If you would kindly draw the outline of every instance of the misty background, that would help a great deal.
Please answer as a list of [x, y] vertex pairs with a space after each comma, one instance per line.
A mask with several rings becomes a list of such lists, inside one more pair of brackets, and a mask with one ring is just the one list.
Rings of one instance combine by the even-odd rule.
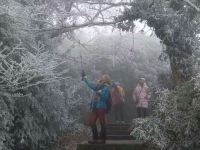
[[[155, 93], [158, 88], [172, 88], [172, 84], [170, 74], [171, 74], [170, 69], [169, 63], [164, 53], [164, 46], [156, 36], [152, 30], [142, 22], [136, 21], [136, 25], [134, 33], [130, 32], [122, 32], [116, 29], [114, 30], [110, 27], [99, 27], [85, 28], [75, 32], [75, 40], [66, 38], [61, 43], [58, 48], [58, 53], [63, 56], [67, 55], [65, 59], [70, 59], [72, 63], [72, 70], [77, 73], [80, 81], [80, 73], [83, 68], [86, 72], [87, 76], [97, 82], [102, 74], [109, 74], [114, 81], [122, 83], [125, 87], [126, 94], [125, 115], [125, 121], [131, 122], [136, 116], [136, 109], [133, 102], [132, 95], [133, 91], [137, 84], [138, 79], [142, 77], [146, 79], [147, 83], [151, 88], [152, 95], [152, 102], [155, 97], [154, 93]], [[83, 117], [82, 121], [86, 120], [85, 116], [89, 111], [88, 107], [91, 97], [84, 97], [82, 103], [84, 103], [81, 107], [81, 111], [80, 113]], [[152, 111], [150, 106], [149, 113]]]
[[[138, 139], [152, 143], [162, 149], [199, 149], [200, 119], [200, 103], [199, 99], [200, 79], [199, 71], [200, 43], [200, 5], [199, 0], [73, 0], [0, 0], [0, 128], [0, 150], [45, 150], [51, 148], [55, 150], [76, 149], [76, 144], [88, 138], [88, 128], [84, 125], [89, 111], [89, 104], [93, 93], [82, 83], [80, 72], [84, 69], [90, 79], [97, 81], [102, 74], [106, 73], [110, 75], [113, 81], [119, 81], [125, 86], [126, 96], [125, 113], [127, 123], [135, 124], [135, 127], [130, 134]], [[132, 102], [132, 93], [140, 77], [145, 77], [153, 95], [150, 102], [149, 116], [143, 120], [135, 118], [135, 106]]]

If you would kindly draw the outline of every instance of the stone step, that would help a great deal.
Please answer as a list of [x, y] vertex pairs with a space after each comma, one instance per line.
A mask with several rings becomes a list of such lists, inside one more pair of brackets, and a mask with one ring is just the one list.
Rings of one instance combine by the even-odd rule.
[[77, 150], [148, 150], [148, 149], [147, 145], [143, 142], [139, 141], [124, 141], [126, 140], [122, 141], [118, 140], [119, 141], [106, 141], [106, 144], [89, 144], [86, 142], [77, 145]]
[[126, 130], [107, 130], [107, 135], [130, 135], [130, 131]]
[[132, 130], [128, 129], [120, 128], [119, 129], [115, 128], [107, 128], [107, 131], [112, 132], [118, 132], [116, 131], [125, 132], [130, 132]]
[[108, 140], [134, 140], [134, 138], [132, 136], [128, 135], [107, 135], [106, 138]]
[[123, 123], [125, 124], [119, 123], [108, 123], [107, 126], [128, 126], [129, 128], [130, 124]]
[[107, 124], [108, 127], [130, 127], [130, 125], [128, 124]]
[[129, 130], [129, 126], [107, 126], [107, 130], [123, 130], [128, 131]]

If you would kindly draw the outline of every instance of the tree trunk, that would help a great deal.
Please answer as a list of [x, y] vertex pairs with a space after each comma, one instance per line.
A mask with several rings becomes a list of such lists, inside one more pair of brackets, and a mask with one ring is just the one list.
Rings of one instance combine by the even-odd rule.
[[[171, 70], [172, 71], [172, 75], [171, 76], [175, 86], [179, 85], [191, 79], [193, 72], [192, 70], [193, 66], [191, 60], [190, 62], [190, 58], [192, 54], [193, 53], [188, 53], [185, 56], [185, 50], [180, 50], [179, 49], [171, 47], [167, 47], [167, 52], [169, 57]], [[183, 53], [184, 53], [184, 57], [183, 55], [182, 57], [180, 51]]]

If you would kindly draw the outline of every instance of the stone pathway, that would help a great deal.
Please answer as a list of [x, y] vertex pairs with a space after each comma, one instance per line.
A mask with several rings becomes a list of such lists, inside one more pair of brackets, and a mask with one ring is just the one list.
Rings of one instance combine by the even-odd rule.
[[130, 124], [108, 124], [107, 127], [107, 139], [106, 144], [89, 144], [86, 142], [84, 142], [80, 144], [78, 144], [77, 149], [78, 150], [147, 150], [147, 147], [143, 142], [134, 140], [132, 136], [130, 136], [129, 125]]

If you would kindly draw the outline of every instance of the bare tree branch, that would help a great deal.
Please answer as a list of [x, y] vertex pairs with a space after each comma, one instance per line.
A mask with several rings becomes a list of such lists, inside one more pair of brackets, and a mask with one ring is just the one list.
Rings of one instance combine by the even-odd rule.
[[[109, 6], [107, 7], [102, 9], [101, 6], [99, 10], [92, 19], [91, 21], [93, 21], [100, 15], [102, 15], [102, 19], [103, 17], [102, 12], [107, 10], [113, 7], [114, 6]], [[104, 20], [104, 19], [103, 18], [103, 20]]]
[[[63, 33], [69, 32], [72, 31], [86, 27], [97, 26], [108, 26], [113, 25], [119, 22], [120, 21], [113, 21], [109, 22], [89, 22], [77, 25], [65, 26], [66, 27], [53, 28], [45, 29], [31, 30], [32, 31], [34, 31], [39, 34], [43, 34], [43, 32], [51, 32], [52, 34], [51, 38], [52, 36], [52, 38], [57, 36]], [[27, 31], [31, 31], [30, 30], [26, 29]]]
[[119, 6], [126, 6], [124, 5], [128, 6], [132, 6], [135, 5], [131, 2], [119, 2], [115, 3], [111, 2], [104, 2], [98, 1], [100, 2], [86, 1], [77, 1], [79, 2], [91, 5], [96, 5], [100, 4], [105, 5], [109, 5], [114, 7]]
[[192, 7], [198, 12], [200, 12], [200, 8], [198, 7], [189, 0], [184, 0], [184, 2], [185, 2]]

